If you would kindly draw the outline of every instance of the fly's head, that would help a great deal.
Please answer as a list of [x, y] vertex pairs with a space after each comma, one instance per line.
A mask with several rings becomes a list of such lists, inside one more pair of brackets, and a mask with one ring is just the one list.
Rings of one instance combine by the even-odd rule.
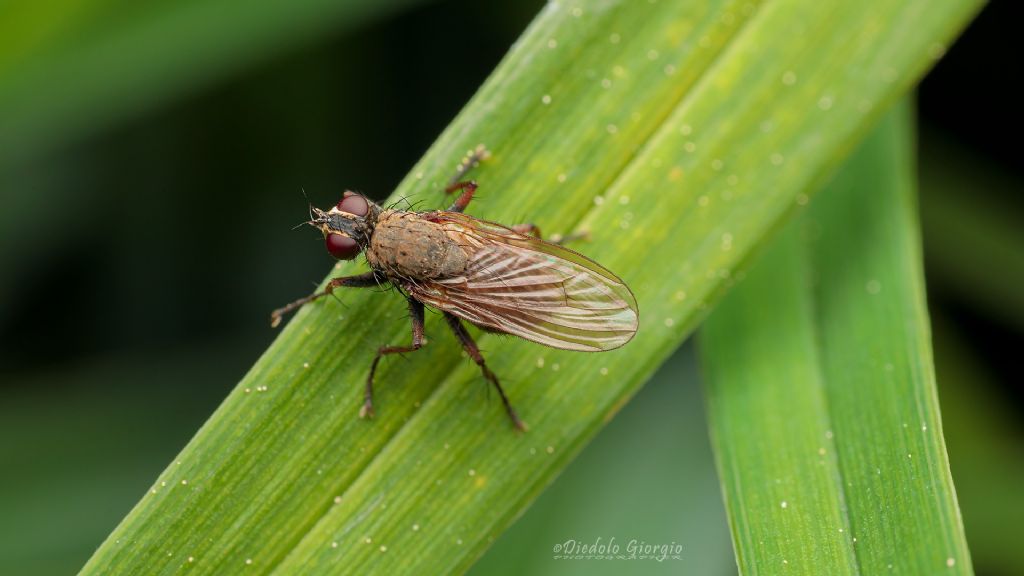
[[307, 223], [321, 230], [324, 236], [326, 248], [331, 255], [340, 260], [352, 260], [368, 246], [380, 208], [362, 195], [349, 191], [345, 191], [341, 200], [327, 212], [311, 206], [311, 220]]

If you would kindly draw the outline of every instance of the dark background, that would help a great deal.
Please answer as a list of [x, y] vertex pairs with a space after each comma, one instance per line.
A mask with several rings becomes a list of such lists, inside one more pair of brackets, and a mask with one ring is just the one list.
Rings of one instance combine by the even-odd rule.
[[[536, 13], [541, 3], [487, 3], [454, 0], [413, 6], [343, 33], [327, 34], [238, 70], [171, 101], [130, 114], [116, 123], [12, 162], [0, 163], [0, 189], [7, 213], [0, 221], [0, 464], [0, 563], [23, 574], [65, 573], [76, 570], [276, 335], [267, 325], [268, 310], [307, 292], [332, 263], [314, 230], [290, 228], [306, 217], [304, 191], [315, 205], [330, 205], [346, 187], [383, 199], [470, 97]], [[1024, 249], [1020, 148], [1022, 98], [1010, 2], [990, 4], [919, 87], [922, 222], [939, 380], [949, 449], [976, 570], [983, 575], [1024, 572], [1024, 559], [1009, 535], [1024, 509], [1013, 485], [1024, 478], [1018, 359], [1024, 325]], [[735, 571], [700, 417], [699, 381], [689, 353], [683, 350], [482, 562], [481, 572], [510, 564], [520, 569], [553, 569], [526, 556], [550, 557], [546, 548], [532, 547], [527, 532], [546, 529], [547, 544], [580, 527], [607, 524], [612, 534], [633, 522], [683, 539], [692, 529], [679, 523], [699, 506], [714, 529], [706, 531], [706, 573]], [[609, 457], [628, 470], [630, 439], [647, 443], [657, 436], [666, 448], [661, 458], [632, 457], [646, 478], [614, 477], [604, 487], [585, 486]], [[648, 505], [595, 518], [574, 490], [650, 493]], [[668, 402], [696, 406], [691, 423], [675, 424], [649, 418]], [[678, 486], [656, 478], [668, 474], [697, 476], [682, 503]], [[681, 434], [690, 452], [678, 454]], [[693, 453], [706, 461], [695, 468]]]

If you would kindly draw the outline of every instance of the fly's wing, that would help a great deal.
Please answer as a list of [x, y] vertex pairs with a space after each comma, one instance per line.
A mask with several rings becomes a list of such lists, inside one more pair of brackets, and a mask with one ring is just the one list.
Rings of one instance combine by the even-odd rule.
[[617, 348], [629, 341], [638, 329], [637, 301], [627, 286], [615, 275], [597, 263], [567, 248], [516, 232], [503, 226], [454, 212], [424, 213], [424, 218], [439, 224], [469, 255], [467, 270], [461, 277], [410, 283], [405, 287], [413, 297], [435, 308], [449, 312], [483, 328], [514, 335], [555, 348], [584, 351], [599, 351]]

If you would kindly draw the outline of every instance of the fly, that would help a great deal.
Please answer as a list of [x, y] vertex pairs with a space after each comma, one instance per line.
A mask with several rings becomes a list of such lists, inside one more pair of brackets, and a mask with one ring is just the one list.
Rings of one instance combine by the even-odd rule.
[[[416, 212], [382, 208], [360, 194], [345, 190], [341, 200], [327, 211], [312, 207], [310, 224], [322, 232], [328, 252], [339, 260], [351, 260], [364, 252], [370, 272], [331, 279], [324, 290], [302, 298], [272, 312], [272, 326], [278, 326], [283, 315], [343, 287], [374, 287], [390, 284], [406, 297], [412, 323], [412, 340], [410, 346], [382, 346], [376, 351], [366, 383], [360, 417], [373, 416], [373, 379], [381, 357], [415, 351], [424, 345], [424, 306], [430, 306], [441, 311], [448, 325], [470, 358], [479, 366], [485, 379], [494, 385], [515, 428], [526, 429], [462, 321], [468, 322], [486, 331], [513, 335], [556, 349], [596, 352], [618, 348], [628, 342], [639, 328], [636, 299], [622, 280], [598, 263], [555, 242], [541, 240], [538, 228], [530, 223], [508, 227], [463, 214], [478, 187], [475, 181], [453, 181], [446, 193], [462, 192], [447, 210]], [[486, 151], [480, 146], [460, 165], [459, 176], [486, 156]]]

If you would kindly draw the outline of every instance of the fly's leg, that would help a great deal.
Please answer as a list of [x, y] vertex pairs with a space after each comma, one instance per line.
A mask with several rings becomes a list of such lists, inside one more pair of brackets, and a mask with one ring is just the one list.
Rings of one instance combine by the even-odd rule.
[[539, 227], [532, 223], [524, 223], [511, 226], [512, 230], [520, 234], [529, 235], [542, 239], [542, 235]]
[[[579, 232], [563, 236], [556, 234], [546, 240], [559, 245], [576, 240], [583, 239], [589, 239], [589, 232]], [[529, 223], [513, 225], [511, 229], [516, 232], [521, 234], [530, 235], [543, 239], [540, 229], [535, 224]]]
[[459, 318], [445, 311], [444, 316], [451, 329], [460, 342], [463, 348], [480, 368], [485, 378], [495, 386], [501, 398], [507, 413], [515, 428], [525, 432], [527, 427], [520, 419], [511, 405], [495, 374], [486, 366], [485, 361], [476, 344], [462, 323]]
[[373, 402], [373, 378], [379, 362], [383, 356], [391, 354], [398, 354], [416, 351], [424, 345], [424, 305], [418, 301], [408, 297], [408, 302], [412, 327], [412, 342], [410, 346], [384, 346], [379, 348], [372, 362], [364, 393], [364, 403], [359, 412], [361, 419], [374, 416]]
[[334, 278], [329, 282], [324, 290], [297, 300], [275, 310], [271, 314], [271, 327], [278, 327], [284, 315], [308, 303], [330, 294], [336, 289], [342, 287], [371, 287], [380, 285], [380, 280], [375, 276], [373, 272], [368, 272], [363, 274], [351, 276]]
[[476, 181], [463, 181], [462, 178], [482, 161], [486, 159], [490, 156], [490, 152], [481, 144], [474, 149], [468, 152], [456, 168], [456, 173], [450, 180], [448, 185], [444, 190], [449, 194], [462, 189], [462, 193], [448, 211], [463, 212], [470, 202], [477, 187]]
[[451, 212], [463, 212], [470, 202], [478, 186], [475, 181], [463, 181], [452, 184], [446, 188], [446, 193], [452, 193], [458, 190], [464, 190], [453, 204], [447, 210]]

